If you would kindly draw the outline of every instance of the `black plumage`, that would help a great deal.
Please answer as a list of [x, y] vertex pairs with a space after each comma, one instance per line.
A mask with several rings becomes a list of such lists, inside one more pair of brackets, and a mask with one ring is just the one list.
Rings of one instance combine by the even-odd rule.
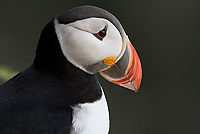
[[[71, 106], [72, 106], [78, 103], [91, 102], [99, 98], [101, 94], [100, 86], [95, 75], [90, 75], [74, 67], [74, 71], [72, 75], [71, 71], [67, 73], [65, 78], [59, 78], [52, 75], [48, 75], [43, 73], [38, 70], [32, 65], [28, 68], [0, 86], [0, 133], [3, 134], [46, 134], [44, 133], [52, 134], [64, 134], [69, 133], [71, 125], [72, 117], [72, 111]], [[75, 76], [78, 74], [79, 78]], [[77, 81], [76, 83], [73, 81]]]

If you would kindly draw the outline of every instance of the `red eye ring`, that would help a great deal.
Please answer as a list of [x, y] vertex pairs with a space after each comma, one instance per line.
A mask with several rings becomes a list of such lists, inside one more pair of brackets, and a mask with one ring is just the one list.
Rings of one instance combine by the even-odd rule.
[[107, 34], [107, 26], [105, 26], [104, 29], [100, 30], [98, 33], [94, 34], [93, 35], [100, 40], [104, 40], [102, 39], [105, 38]]

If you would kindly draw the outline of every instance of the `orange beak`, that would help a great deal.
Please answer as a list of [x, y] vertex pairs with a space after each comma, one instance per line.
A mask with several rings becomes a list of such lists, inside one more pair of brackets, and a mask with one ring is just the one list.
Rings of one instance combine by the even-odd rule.
[[108, 69], [101, 72], [100, 73], [103, 77], [109, 81], [121, 86], [135, 91], [136, 92], [137, 92], [140, 86], [142, 76], [142, 72], [141, 63], [136, 51], [132, 45], [128, 38], [128, 36], [126, 36], [123, 38], [122, 49], [120, 53], [116, 58], [114, 64]]

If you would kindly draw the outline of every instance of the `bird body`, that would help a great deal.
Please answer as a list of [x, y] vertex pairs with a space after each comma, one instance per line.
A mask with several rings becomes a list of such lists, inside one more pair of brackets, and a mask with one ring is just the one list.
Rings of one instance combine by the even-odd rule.
[[[31, 66], [8, 81], [2, 85], [0, 85], [1, 91], [0, 104], [1, 108], [0, 113], [0, 127], [0, 133], [5, 134], [12, 134], [23, 133], [36, 134], [34, 133], [43, 134], [49, 134], [54, 133], [58, 134], [62, 134], [71, 132], [72, 120], [73, 115], [80, 117], [82, 114], [82, 107], [86, 113], [83, 113], [84, 117], [88, 119], [87, 113], [91, 116], [98, 117], [98, 113], [95, 114], [94, 112], [99, 110], [100, 114], [106, 113], [103, 117], [107, 117], [107, 105], [103, 105], [105, 110], [102, 113], [102, 107], [97, 107], [95, 107], [95, 103], [90, 107], [90, 102], [97, 102], [101, 106], [101, 103], [106, 103], [105, 98], [103, 94], [100, 86], [95, 75], [90, 78], [83, 72], [83, 79], [88, 78], [88, 83], [93, 80], [95, 84], [91, 88], [86, 89], [81, 88], [84, 85], [73, 84], [69, 85], [68, 77], [64, 78], [58, 78], [54, 76], [49, 76], [41, 73], [32, 66]], [[72, 77], [71, 75], [70, 80], [72, 81], [77, 78]], [[79, 86], [80, 86], [79, 91], [80, 95], [76, 93]], [[96, 108], [95, 111], [89, 111], [92, 109], [89, 107]], [[78, 131], [81, 131], [81, 125], [78, 129]], [[91, 89], [95, 90], [91, 93]], [[81, 124], [85, 124], [84, 122], [80, 122]], [[83, 82], [87, 84], [86, 80]], [[79, 102], [83, 103], [83, 104], [79, 104]], [[108, 120], [106, 118], [106, 123]], [[45, 87], [48, 85], [48, 88]], [[87, 102], [87, 104], [84, 103]]]
[[107, 102], [102, 88], [97, 78], [97, 73], [100, 72], [103, 77], [112, 82], [136, 91], [138, 90], [141, 79], [141, 66], [140, 61], [135, 51], [127, 37], [119, 21], [111, 14], [103, 9], [92, 6], [81, 6], [67, 11], [55, 17], [44, 27], [37, 45], [36, 55], [33, 64], [0, 86], [0, 134], [95, 134], [107, 134], [109, 130], [109, 118]]

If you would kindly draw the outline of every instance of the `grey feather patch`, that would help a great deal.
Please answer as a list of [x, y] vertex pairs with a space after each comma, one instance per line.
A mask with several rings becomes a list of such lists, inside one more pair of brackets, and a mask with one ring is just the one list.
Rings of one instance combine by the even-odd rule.
[[103, 63], [103, 61], [100, 61], [96, 63], [88, 66], [84, 66], [84, 67], [87, 71], [92, 73], [93, 74], [97, 73], [101, 71], [102, 71], [102, 67], [105, 71], [105, 67], [106, 69], [110, 67], [110, 66]]

